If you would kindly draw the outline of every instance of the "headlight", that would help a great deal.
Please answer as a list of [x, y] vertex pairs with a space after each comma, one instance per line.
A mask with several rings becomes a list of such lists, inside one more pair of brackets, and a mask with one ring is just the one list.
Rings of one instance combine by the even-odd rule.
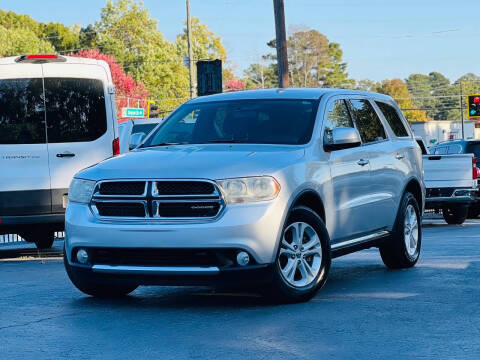
[[231, 179], [217, 180], [216, 182], [220, 187], [227, 203], [233, 203], [252, 202], [272, 200], [277, 196], [280, 189], [278, 182], [272, 177], [268, 176], [261, 176], [259, 177], [235, 178]]
[[92, 197], [93, 192], [95, 187], [95, 181], [79, 179], [74, 178], [70, 185], [68, 196], [68, 200], [72, 202], [85, 203], [89, 203]]

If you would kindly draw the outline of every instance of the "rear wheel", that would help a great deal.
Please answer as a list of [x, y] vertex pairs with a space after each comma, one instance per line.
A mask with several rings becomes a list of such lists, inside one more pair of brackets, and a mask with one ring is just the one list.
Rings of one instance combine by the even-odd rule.
[[78, 290], [90, 296], [102, 298], [113, 298], [125, 296], [134, 291], [139, 286], [135, 285], [114, 285], [95, 282], [95, 276], [93, 275], [87, 277], [78, 273], [75, 268], [70, 265], [66, 256], [65, 249], [64, 250], [64, 264], [68, 277]]
[[463, 224], [467, 217], [468, 213], [468, 207], [464, 206], [457, 205], [457, 206], [442, 207], [442, 213], [443, 217], [448, 224], [454, 224], [458, 225]]
[[421, 223], [419, 206], [414, 196], [407, 191], [403, 196], [402, 200], [392, 234], [383, 245], [379, 248], [382, 260], [387, 267], [393, 269], [413, 267], [418, 260], [420, 254], [421, 244]]
[[329, 236], [322, 219], [311, 209], [304, 207], [297, 207], [292, 210], [285, 224], [274, 267], [274, 278], [272, 284], [267, 290], [267, 295], [276, 302], [298, 302], [307, 301], [314, 296], [319, 289], [324, 285], [327, 279], [331, 261]]

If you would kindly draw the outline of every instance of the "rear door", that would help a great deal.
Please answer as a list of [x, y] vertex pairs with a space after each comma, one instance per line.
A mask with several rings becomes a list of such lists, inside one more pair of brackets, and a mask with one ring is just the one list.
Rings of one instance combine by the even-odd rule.
[[0, 216], [36, 215], [51, 213], [50, 179], [46, 139], [42, 71], [41, 66], [34, 64], [9, 64], [0, 66], [0, 207]]
[[111, 109], [108, 88], [107, 74], [103, 68], [97, 65], [57, 64], [43, 64], [47, 127], [47, 137], [51, 178], [52, 204], [53, 213], [63, 212], [63, 195], [67, 194], [69, 185], [75, 173], [82, 169], [95, 164], [113, 155], [112, 144], [114, 137], [114, 117]]

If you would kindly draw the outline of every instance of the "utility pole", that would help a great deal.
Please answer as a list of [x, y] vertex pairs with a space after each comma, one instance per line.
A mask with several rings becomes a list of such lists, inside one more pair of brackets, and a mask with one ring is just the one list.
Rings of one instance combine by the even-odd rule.
[[464, 128], [464, 119], [463, 102], [463, 89], [462, 82], [460, 79], [460, 103], [461, 117], [462, 135], [462, 139], [465, 139]]
[[190, 98], [194, 98], [194, 68], [193, 59], [192, 36], [191, 26], [190, 7], [190, 0], [186, 0], [187, 20], [187, 32], [188, 54], [189, 69], [190, 85]]
[[284, 0], [273, 0], [275, 21], [276, 35], [276, 42], [278, 74], [279, 87], [284, 88], [289, 87], [288, 57], [287, 56], [287, 43], [285, 25]]

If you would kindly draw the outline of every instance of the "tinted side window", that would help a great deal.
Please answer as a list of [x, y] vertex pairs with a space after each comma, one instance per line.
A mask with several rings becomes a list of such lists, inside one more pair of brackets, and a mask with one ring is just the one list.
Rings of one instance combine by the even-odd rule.
[[404, 137], [409, 135], [401, 119], [398, 114], [397, 110], [392, 106], [388, 104], [381, 102], [375, 102], [382, 112], [393, 131], [395, 135], [399, 137]]
[[450, 145], [448, 148], [448, 154], [461, 154], [462, 152], [462, 147], [459, 145]]
[[445, 146], [443, 147], [439, 147], [434, 150], [434, 154], [437, 155], [446, 155], [447, 153], [447, 147]]
[[90, 79], [62, 78], [45, 78], [45, 92], [48, 142], [52, 143], [75, 142], [92, 141], [100, 137], [106, 132], [107, 126], [105, 99], [103, 85], [100, 80]]
[[337, 100], [330, 103], [327, 109], [325, 118], [324, 133], [324, 142], [328, 144], [329, 143], [333, 143], [332, 133], [334, 128], [343, 127], [348, 127], [353, 128], [354, 126], [351, 118], [346, 104], [344, 100]]
[[159, 124], [153, 123], [151, 124], [142, 124], [134, 125], [132, 128], [132, 134], [139, 133], [143, 133], [146, 135], [147, 135]]
[[46, 143], [44, 103], [42, 98], [43, 90], [42, 79], [38, 78], [32, 79], [12, 79], [0, 80], [0, 144], [31, 144]]
[[380, 141], [386, 139], [385, 131], [381, 122], [374, 110], [371, 104], [366, 100], [350, 100], [351, 106], [352, 104], [353, 115], [363, 143], [367, 143], [371, 142]]

